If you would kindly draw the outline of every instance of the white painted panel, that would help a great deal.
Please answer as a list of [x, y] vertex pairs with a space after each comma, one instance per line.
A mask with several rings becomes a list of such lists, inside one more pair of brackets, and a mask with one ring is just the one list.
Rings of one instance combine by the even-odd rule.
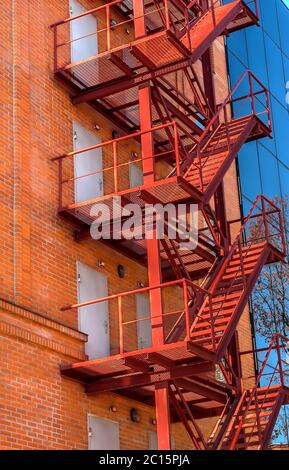
[[[149, 450], [158, 450], [158, 445], [157, 432], [153, 431], [152, 431], [150, 432], [149, 433]], [[171, 432], [171, 449], [174, 450], [175, 448], [175, 442], [174, 437]]]
[[[70, 25], [71, 43], [71, 62], [73, 63], [87, 59], [98, 54], [97, 22], [96, 16], [90, 14], [75, 20], [71, 21]], [[76, 16], [87, 11], [80, 3], [75, 0], [70, 0], [70, 13], [71, 17]]]
[[[152, 346], [152, 333], [151, 322], [150, 318], [149, 319], [140, 321], [137, 322], [138, 347], [140, 349], [147, 348]], [[144, 293], [139, 293], [135, 295], [136, 299], [136, 316], [138, 320], [145, 318], [150, 317], [150, 305], [149, 295]]]
[[89, 415], [88, 418], [88, 431], [89, 435], [88, 442], [88, 446], [89, 450], [120, 450], [119, 427], [119, 423]]
[[130, 184], [130, 188], [132, 188], [143, 185], [143, 180], [144, 182], [142, 167], [139, 166], [134, 163], [131, 163], [129, 166], [129, 172]]
[[[102, 171], [103, 167], [102, 148], [100, 148], [75, 155], [74, 159], [75, 183], [75, 203], [86, 201], [103, 195], [103, 175]], [[76, 151], [94, 146], [102, 142], [99, 137], [83, 128], [79, 123], [75, 122], [73, 123], [74, 137], [74, 151]]]
[[153, 431], [152, 431], [150, 432], [149, 433], [149, 450], [158, 450], [158, 446], [157, 433]]
[[[83, 307], [79, 309], [79, 329], [88, 335], [88, 341], [86, 344], [86, 353], [90, 359], [93, 359], [101, 357], [106, 357], [110, 355], [109, 322], [108, 302], [102, 302], [100, 303]], [[84, 264], [79, 262], [77, 266], [78, 272], [78, 300], [80, 303], [108, 296], [107, 277], [90, 267]]]

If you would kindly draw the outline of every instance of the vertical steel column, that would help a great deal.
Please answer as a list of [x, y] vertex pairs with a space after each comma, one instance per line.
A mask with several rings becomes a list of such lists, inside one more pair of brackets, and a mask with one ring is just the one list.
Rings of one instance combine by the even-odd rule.
[[[158, 450], [170, 450], [170, 424], [169, 401], [168, 388], [167, 383], [164, 384], [159, 384], [155, 389], [155, 399], [157, 424]], [[163, 344], [164, 340], [163, 324], [162, 319], [162, 312], [161, 289], [154, 289], [150, 294], [152, 333], [152, 343], [154, 347]], [[149, 286], [161, 285], [161, 265], [159, 245], [156, 235], [156, 231], [154, 227], [152, 238], [147, 240], [147, 252], [148, 266]], [[139, 87], [139, 101], [140, 131], [148, 131], [152, 126], [151, 95], [151, 88], [149, 82]], [[155, 164], [153, 154], [153, 141], [152, 134], [148, 132], [142, 135], [142, 151], [143, 161], [144, 183], [152, 183], [154, 180], [154, 170]], [[134, 25], [136, 38], [143, 37], [146, 33], [144, 10], [144, 5], [143, 0], [133, 0]]]
[[[208, 99], [211, 108], [215, 113], [216, 109], [216, 99], [214, 81], [212, 66], [211, 47], [202, 55], [202, 66], [204, 81], [204, 87], [205, 93]], [[228, 238], [228, 229], [227, 225], [226, 216], [224, 194], [223, 182], [221, 182], [215, 194], [214, 201], [215, 199], [215, 210], [218, 222], [220, 226], [225, 237], [225, 244], [224, 249], [227, 250]], [[206, 10], [210, 8], [210, 2], [207, 0], [202, 0], [201, 3], [203, 10]]]

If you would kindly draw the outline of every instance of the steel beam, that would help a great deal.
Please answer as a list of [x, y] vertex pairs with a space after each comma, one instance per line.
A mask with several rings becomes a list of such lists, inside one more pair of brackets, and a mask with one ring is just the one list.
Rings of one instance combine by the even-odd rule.
[[[171, 448], [170, 429], [170, 420], [169, 403], [168, 384], [164, 383], [155, 388], [155, 400], [157, 423], [158, 450], [168, 450]], [[162, 301], [161, 288], [150, 291], [152, 339], [153, 346], [158, 346], [164, 344], [163, 318], [162, 315]], [[159, 244], [156, 231], [154, 228], [151, 237], [146, 241], [147, 248], [149, 286], [160, 285], [162, 281], [161, 276], [161, 262]], [[154, 175], [155, 163], [154, 158], [152, 133], [149, 132], [141, 135], [142, 149], [144, 184], [149, 184], [154, 182]], [[147, 131], [152, 128], [151, 90], [150, 83], [148, 82], [139, 87], [139, 104], [140, 126], [140, 131]], [[144, 15], [145, 9], [143, 0], [133, 0], [135, 37], [138, 38], [146, 36], [146, 29]]]
[[128, 373], [118, 377], [100, 378], [96, 378], [86, 385], [86, 392], [89, 394], [96, 394], [104, 392], [115, 391], [126, 389], [134, 389], [151, 385], [156, 385], [167, 381], [185, 377], [195, 376], [212, 370], [212, 364], [208, 363], [201, 364], [196, 364], [175, 367], [169, 371], [147, 374], [149, 373]]

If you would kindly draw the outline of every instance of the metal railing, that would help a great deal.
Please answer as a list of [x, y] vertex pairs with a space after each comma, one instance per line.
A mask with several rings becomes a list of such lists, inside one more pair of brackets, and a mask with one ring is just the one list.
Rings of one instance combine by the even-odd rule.
[[[249, 214], [243, 222], [241, 228], [222, 265], [210, 287], [206, 289], [187, 279], [181, 279], [158, 285], [121, 293], [64, 307], [62, 311], [76, 309], [105, 302], [109, 303], [111, 314], [116, 316], [119, 334], [117, 352], [122, 353], [139, 349], [137, 342], [137, 328], [140, 323], [145, 322], [152, 333], [155, 327], [161, 328], [163, 335], [163, 344], [174, 343], [181, 341], [194, 341], [191, 335], [206, 309], [207, 330], [199, 333], [206, 335], [206, 344], [211, 350], [216, 351], [219, 345], [220, 337], [217, 330], [216, 321], [224, 314], [223, 307], [230, 294], [237, 284], [239, 290], [246, 289], [248, 276], [245, 265], [247, 255], [253, 245], [260, 242], [260, 236], [256, 242], [254, 236], [248, 241], [244, 242], [244, 234], [249, 222], [255, 220], [259, 224], [260, 218], [263, 229], [262, 241], [269, 243], [279, 250], [285, 250], [281, 213], [279, 208], [262, 196], [258, 196]], [[229, 284], [222, 295], [223, 300], [214, 306], [214, 295], [218, 289], [219, 283], [229, 264], [235, 255], [239, 257], [238, 268]], [[148, 294], [150, 298], [150, 312], [136, 319], [136, 307], [132, 299], [137, 294]], [[271, 234], [271, 227], [275, 228], [275, 222], [272, 226], [272, 215], [278, 218], [280, 226], [277, 233]], [[154, 294], [157, 290], [161, 302], [154, 302]], [[261, 202], [261, 212], [257, 213], [254, 211], [259, 208]], [[168, 292], [170, 288], [179, 289], [172, 292]], [[267, 203], [269, 207], [263, 206], [263, 201]], [[276, 236], [278, 241], [275, 246], [274, 241]], [[178, 335], [173, 334], [177, 329]], [[240, 287], [240, 278], [243, 283]], [[223, 335], [227, 327], [225, 325]]]
[[[280, 334], [274, 334], [267, 350], [253, 389], [249, 392], [249, 396], [246, 401], [246, 407], [242, 411], [242, 405], [244, 405], [245, 394], [240, 402], [239, 413], [236, 413], [234, 418], [231, 423], [230, 432], [226, 439], [229, 444], [229, 449], [234, 450], [243, 428], [248, 412], [252, 413], [252, 405], [256, 416], [252, 422], [250, 427], [250, 431], [246, 437], [246, 444], [250, 443], [253, 436], [257, 431], [259, 439], [259, 446], [261, 446], [266, 425], [269, 425], [269, 418], [266, 424], [261, 423], [261, 414], [266, 405], [266, 403], [273, 386], [279, 385], [283, 387], [289, 387], [289, 371], [288, 348], [288, 338]], [[261, 398], [259, 397], [258, 392], [261, 387], [263, 389]], [[269, 362], [273, 360], [273, 364]], [[247, 354], [245, 352], [241, 354]]]
[[[150, 174], [153, 182], [167, 177], [168, 171], [165, 172], [163, 177], [156, 169], [156, 163], [160, 160], [169, 162], [173, 161], [176, 169], [176, 177], [181, 175], [180, 165], [185, 149], [179, 136], [177, 125], [175, 122], [171, 122], [157, 126], [145, 131], [140, 131], [103, 142], [90, 147], [85, 148], [65, 154], [53, 158], [58, 164], [59, 199], [58, 204], [60, 210], [66, 207], [72, 207], [75, 203], [75, 185], [79, 182], [84, 182], [93, 177], [101, 176], [103, 180], [103, 195], [99, 199], [107, 198], [127, 190], [131, 189], [129, 177], [130, 167], [134, 165], [138, 166], [142, 173], [147, 175]], [[74, 162], [76, 158], [85, 158], [88, 154], [91, 156], [92, 151], [95, 159], [101, 159], [101, 169], [78, 175], [75, 172]], [[147, 137], [151, 140], [153, 147], [153, 156], [146, 157], [144, 151], [143, 140]]]
[[[115, 330], [118, 331], [118, 339], [115, 339], [114, 349], [116, 354], [122, 354], [128, 352], [136, 351], [141, 348], [138, 342], [138, 329], [139, 325], [144, 324], [151, 329], [152, 336], [154, 329], [160, 328], [165, 339], [172, 326], [179, 317], [185, 315], [185, 329], [182, 340], [189, 336], [191, 322], [190, 303], [199, 296], [210, 295], [208, 291], [186, 279], [180, 279], [151, 287], [147, 287], [120, 293], [64, 307], [60, 310], [66, 311], [88, 307], [93, 305], [97, 306], [101, 303], [107, 302], [111, 316], [114, 320]], [[136, 303], [135, 296], [138, 294], [148, 295], [150, 299], [150, 312], [136, 312]], [[161, 303], [158, 302], [161, 297]]]
[[[144, 23], [145, 27], [143, 33], [146, 37], [170, 30], [176, 35], [188, 33], [191, 23], [195, 18], [194, 13], [187, 9], [186, 3], [181, 0], [161, 0], [157, 2], [153, 1], [148, 4], [144, 4], [142, 14], [135, 14], [132, 8], [131, 15], [121, 15], [122, 10], [123, 0], [115, 0], [77, 15], [62, 20], [51, 25], [53, 31], [54, 41], [54, 71], [56, 72], [70, 67], [79, 62], [83, 62], [102, 55], [110, 54], [129, 46], [135, 41], [137, 36], [135, 33], [138, 23]], [[93, 38], [98, 45], [99, 51], [94, 55], [75, 62], [71, 56], [71, 49], [72, 45], [92, 39]], [[87, 17], [91, 17], [96, 18], [97, 30], [75, 38], [71, 38], [71, 30], [74, 22], [78, 22]]]
[[[265, 125], [270, 133], [271, 127], [271, 121], [269, 95], [269, 91], [250, 70], [246, 70], [242, 75], [223, 103], [219, 105], [216, 112], [198, 139], [198, 141], [192, 148], [190, 152], [194, 157], [193, 164], [199, 173], [199, 179], [202, 190], [204, 190], [204, 169], [211, 155], [219, 149], [225, 151], [230, 152], [235, 142], [234, 138], [230, 132], [230, 123], [234, 120], [244, 117], [255, 116]], [[245, 86], [248, 91], [245, 95], [239, 92]], [[234, 113], [234, 119], [232, 116], [232, 108]]]
[[[217, 334], [215, 326], [217, 321], [223, 314], [223, 308], [229, 296], [237, 286], [241, 293], [246, 289], [248, 276], [246, 272], [246, 259], [254, 245], [266, 242], [273, 246], [276, 249], [285, 257], [286, 251], [285, 239], [281, 209], [265, 197], [260, 195], [256, 199], [247, 217], [243, 221], [237, 220], [231, 221], [229, 225], [238, 223], [238, 226], [241, 226], [233, 244], [231, 246], [222, 266], [209, 289], [210, 295], [204, 298], [202, 305], [198, 305], [197, 313], [191, 326], [190, 332], [192, 333], [202, 317], [204, 310], [208, 310], [209, 315], [206, 321], [210, 326], [210, 338], [208, 338], [207, 343], [211, 344], [214, 351], [216, 351], [222, 336], [217, 337]], [[212, 313], [212, 304], [219, 287], [219, 283], [226, 271], [230, 263], [234, 257], [238, 257], [238, 266], [233, 277], [222, 294], [222, 301], [218, 302], [218, 306]]]
[[[208, 2], [207, 9], [204, 9], [204, 4], [199, 0], [193, 0], [188, 4], [188, 9], [192, 8], [197, 7], [200, 14], [201, 15], [207, 12], [211, 12], [212, 16], [212, 20], [215, 27], [217, 23], [217, 9], [224, 4], [222, 0], [208, 0]], [[258, 0], [239, 0], [245, 5], [249, 8], [254, 15], [258, 18], [259, 16]], [[225, 3], [229, 3], [231, 2], [227, 2]]]
[[[136, 132], [100, 143], [96, 145], [56, 157], [52, 160], [58, 161], [59, 171], [59, 209], [75, 204], [74, 192], [76, 183], [99, 175], [104, 180], [103, 191], [103, 196], [108, 197], [121, 191], [130, 189], [129, 181], [127, 175], [132, 165], [137, 165], [143, 173], [147, 173], [144, 169], [151, 159], [152, 174], [152, 183], [157, 180], [162, 180], [175, 176], [187, 176], [193, 167], [198, 174], [200, 189], [204, 191], [204, 174], [206, 170], [206, 165], [213, 152], [227, 150], [229, 154], [235, 142], [230, 136], [229, 123], [235, 121], [229, 117], [228, 107], [235, 103], [245, 112], [245, 116], [267, 117], [265, 124], [269, 128], [271, 127], [268, 91], [250, 71], [246, 71], [242, 76], [206, 127], [199, 138], [187, 132], [181, 124], [174, 121], [143, 131]], [[74, 173], [73, 158], [83, 158], [91, 152], [95, 152], [95, 159], [103, 157], [102, 162], [105, 166], [99, 170], [78, 176]], [[154, 144], [153, 157], [146, 157], [143, 152], [142, 140], [148, 135]], [[170, 164], [170, 170], [158, 174], [155, 165], [158, 160], [163, 160]], [[239, 88], [248, 78], [249, 90], [246, 96], [235, 96]], [[216, 137], [218, 130], [223, 126], [220, 136]], [[253, 88], [256, 83], [259, 89]], [[260, 97], [265, 98], [263, 103]]]

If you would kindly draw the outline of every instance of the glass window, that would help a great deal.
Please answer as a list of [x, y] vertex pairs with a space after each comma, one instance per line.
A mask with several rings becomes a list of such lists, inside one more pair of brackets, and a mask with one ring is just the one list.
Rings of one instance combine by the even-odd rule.
[[283, 164], [279, 162], [279, 170], [281, 185], [281, 196], [283, 197], [287, 195], [288, 197], [289, 195], [289, 167], [284, 165]]
[[274, 155], [272, 155], [266, 148], [261, 145], [258, 146], [259, 154], [259, 158], [261, 173], [261, 182], [262, 190], [263, 194], [270, 198], [274, 198], [281, 193], [277, 160]]
[[289, 0], [281, 0], [285, 6], [289, 9]]
[[269, 36], [279, 45], [280, 40], [279, 39], [278, 27], [276, 2], [279, 2], [279, 0], [270, 0], [268, 3], [268, 0], [258, 2], [260, 8], [261, 24], [264, 29]]
[[[249, 44], [248, 51], [249, 63], [249, 67], [262, 83], [267, 87], [269, 86], [268, 79], [268, 75], [266, 63], [266, 56], [264, 42], [264, 34], [261, 28], [249, 28], [247, 32], [246, 31], [248, 46]], [[251, 43], [255, 46], [250, 47]]]
[[268, 70], [270, 89], [271, 93], [281, 102], [284, 103], [284, 83], [285, 81], [284, 77], [283, 62], [280, 49], [273, 43], [271, 39], [267, 37], [266, 43], [265, 45], [267, 61], [268, 66]]
[[[289, 46], [288, 35], [289, 13], [289, 7], [285, 8], [283, 3], [285, 0], [281, 0], [280, 2], [279, 0], [277, 7], [279, 28], [281, 47], [288, 56], [289, 54]], [[289, 0], [286, 0], [287, 6], [289, 4]]]
[[[285, 163], [285, 164], [289, 165], [288, 143], [289, 129], [289, 110], [282, 106], [279, 102], [272, 98], [271, 102], [272, 104], [272, 113], [273, 123], [274, 141], [271, 143], [275, 143], [277, 154], [279, 159]], [[286, 90], [284, 88], [283, 92]]]
[[240, 176], [241, 190], [242, 194], [249, 200], [254, 201], [257, 195], [262, 192], [261, 188], [261, 184], [259, 166], [257, 149], [256, 142], [251, 142], [243, 146], [239, 154], [239, 164]]

